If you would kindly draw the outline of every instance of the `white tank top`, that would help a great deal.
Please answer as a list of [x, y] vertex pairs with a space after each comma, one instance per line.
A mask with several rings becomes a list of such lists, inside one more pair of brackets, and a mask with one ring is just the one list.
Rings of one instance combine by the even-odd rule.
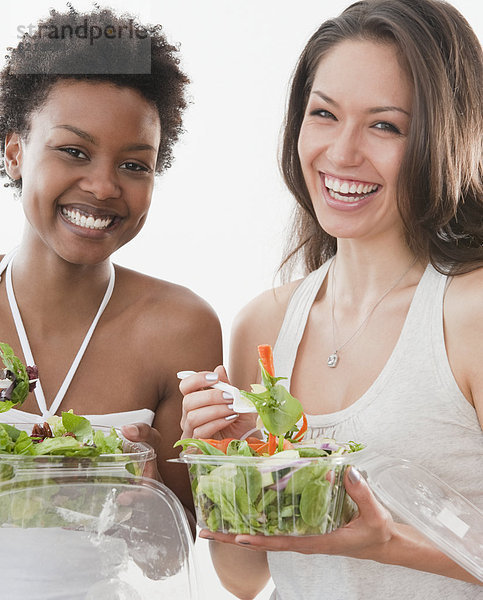
[[[308, 436], [326, 435], [341, 441], [353, 440], [364, 443], [384, 456], [404, 458], [423, 465], [447, 482], [483, 510], [483, 434], [475, 410], [467, 401], [456, 383], [447, 358], [443, 329], [443, 302], [447, 279], [429, 265], [419, 282], [399, 338], [384, 368], [368, 390], [355, 402], [345, 409], [325, 415], [308, 415]], [[271, 574], [276, 587], [271, 600], [319, 600], [325, 598], [332, 600], [400, 600], [483, 599], [483, 587], [436, 575], [405, 568], [345, 557], [271, 552], [268, 557]], [[298, 347], [302, 338], [311, 307], [329, 268], [329, 261], [302, 281], [291, 298], [274, 350], [275, 373], [289, 378], [283, 383], [289, 388]], [[321, 386], [324, 371], [321, 366]]]

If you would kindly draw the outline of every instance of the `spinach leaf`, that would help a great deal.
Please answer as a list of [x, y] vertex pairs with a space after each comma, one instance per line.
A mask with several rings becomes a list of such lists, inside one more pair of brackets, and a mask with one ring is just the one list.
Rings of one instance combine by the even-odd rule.
[[249, 446], [246, 440], [234, 440], [236, 439], [230, 441], [227, 447], [226, 455], [247, 456], [258, 456], [256, 452]]
[[323, 480], [316, 480], [308, 483], [303, 490], [300, 499], [300, 513], [303, 520], [308, 526], [316, 527], [321, 524], [327, 512], [330, 494], [330, 485], [329, 481]]
[[220, 450], [216, 448], [207, 442], [199, 439], [189, 438], [179, 440], [175, 443], [173, 447], [182, 446], [183, 451], [189, 446], [194, 446], [200, 450], [203, 454], [210, 455], [218, 455], [225, 456], [225, 454]]
[[266, 430], [275, 435], [282, 435], [291, 430], [301, 417], [303, 412], [302, 406], [298, 400], [292, 396], [284, 386], [277, 383], [284, 377], [273, 377], [267, 373], [260, 360], [263, 383], [266, 389], [258, 393], [242, 391], [240, 393], [254, 404]]
[[294, 472], [292, 476], [289, 480], [285, 489], [287, 494], [301, 494], [308, 483], [315, 480], [322, 480], [329, 469], [330, 468], [321, 464], [312, 466], [306, 466]]

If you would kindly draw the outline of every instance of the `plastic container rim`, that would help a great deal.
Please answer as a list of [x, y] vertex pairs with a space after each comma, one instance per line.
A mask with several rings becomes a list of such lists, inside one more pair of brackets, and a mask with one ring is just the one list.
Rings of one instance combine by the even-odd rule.
[[354, 462], [356, 458], [368, 452], [367, 448], [341, 455], [330, 455], [318, 457], [306, 457], [290, 458], [282, 456], [278, 457], [277, 454], [270, 456], [250, 456], [228, 455], [208, 455], [195, 452], [182, 452], [179, 457], [167, 460], [170, 462], [188, 464], [222, 464], [226, 463], [237, 464], [241, 466], [254, 466], [252, 465], [276, 466], [281, 469], [293, 466], [294, 463], [300, 464], [305, 463], [308, 465], [322, 461], [336, 465], [346, 465]]
[[[81, 461], [87, 459], [97, 462], [146, 461], [146, 462], [156, 457], [154, 449], [147, 443], [138, 441], [134, 442], [126, 438], [118, 428], [105, 426], [98, 426], [92, 425], [94, 431], [101, 431], [108, 434], [113, 428], [123, 442], [123, 446], [128, 445], [136, 446], [139, 450], [119, 453], [100, 454], [95, 456], [72, 456], [60, 454], [48, 454], [42, 455], [20, 454], [4, 453], [0, 452], [0, 461], [12, 461], [21, 463], [27, 459], [37, 461], [35, 462], [50, 463], [63, 462], [67, 459], [71, 459]], [[28, 432], [29, 428], [38, 423], [36, 420], [31, 422], [8, 422], [7, 424], [17, 428]]]

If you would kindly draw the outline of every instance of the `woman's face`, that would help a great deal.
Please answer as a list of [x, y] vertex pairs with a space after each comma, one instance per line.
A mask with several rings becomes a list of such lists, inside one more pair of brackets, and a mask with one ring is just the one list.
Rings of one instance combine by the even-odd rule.
[[412, 102], [412, 86], [398, 59], [395, 48], [390, 44], [351, 40], [339, 43], [320, 60], [309, 97], [298, 141], [298, 150], [304, 177], [319, 222], [324, 230], [334, 237], [367, 239], [392, 229], [400, 233], [402, 226], [396, 203], [396, 182], [407, 142]]
[[50, 249], [67, 261], [76, 264], [95, 264], [104, 260], [138, 233], [144, 223], [150, 204], [154, 180], [154, 173], [161, 132], [159, 118], [155, 108], [134, 90], [115, 86], [108, 83], [66, 81], [55, 84], [42, 107], [31, 116], [31, 127], [26, 139], [14, 134], [7, 139], [6, 156], [10, 176], [22, 177], [22, 200], [25, 214], [30, 225], [26, 234], [29, 240], [33, 240]]

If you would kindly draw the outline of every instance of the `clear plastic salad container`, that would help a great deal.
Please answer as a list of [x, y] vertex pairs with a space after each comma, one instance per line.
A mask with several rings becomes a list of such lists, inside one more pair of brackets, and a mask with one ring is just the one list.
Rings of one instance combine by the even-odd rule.
[[182, 462], [188, 465], [198, 525], [202, 528], [225, 533], [247, 533], [251, 534], [304, 536], [328, 533], [348, 523], [355, 513], [356, 506], [346, 493], [343, 482], [345, 470], [363, 450], [332, 456], [300, 458], [296, 450], [287, 450], [271, 456], [224, 456], [200, 454], [196, 452], [185, 451], [173, 462]]
[[[21, 479], [27, 479], [40, 470], [44, 476], [50, 477], [50, 473], [60, 469], [75, 469], [79, 470], [94, 469], [98, 472], [120, 475], [124, 474], [141, 475], [147, 462], [154, 459], [156, 455], [152, 447], [142, 442], [133, 442], [125, 438], [120, 431], [116, 430], [117, 434], [122, 441], [122, 453], [104, 454], [93, 456], [40, 455], [0, 453], [0, 463], [13, 466], [16, 480]], [[36, 422], [24, 423], [8, 423], [19, 430], [25, 431], [30, 435], [32, 429]], [[107, 437], [111, 431], [110, 427], [93, 426], [92, 430], [101, 432]]]
[[29, 481], [20, 481], [10, 477], [13, 466], [0, 461], [0, 475], [7, 479], [0, 483], [0, 546], [8, 551], [2, 562], [1, 597], [22, 600], [148, 600], [159, 598], [195, 600], [199, 598], [191, 535], [184, 511], [177, 497], [162, 484], [145, 478], [127, 476], [122, 479], [99, 474], [97, 469], [53, 470], [47, 480], [39, 470]]

